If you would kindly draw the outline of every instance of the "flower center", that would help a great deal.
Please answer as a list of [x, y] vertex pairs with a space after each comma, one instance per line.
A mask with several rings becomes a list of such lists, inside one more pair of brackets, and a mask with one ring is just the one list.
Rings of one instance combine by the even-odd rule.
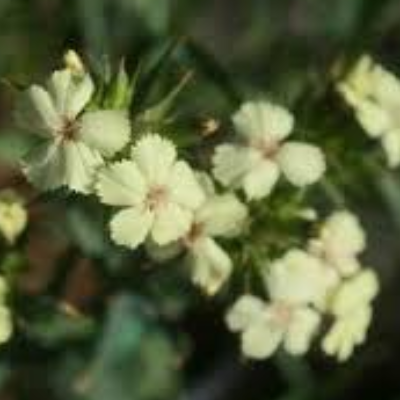
[[62, 139], [65, 140], [74, 140], [79, 129], [79, 124], [77, 120], [76, 119], [64, 116], [62, 119], [61, 125], [58, 131], [59, 135], [61, 135]]
[[279, 142], [275, 141], [274, 141], [257, 140], [253, 142], [252, 141], [251, 146], [257, 150], [262, 154], [264, 158], [269, 159], [273, 159], [277, 154], [279, 150]]
[[147, 195], [146, 202], [147, 207], [152, 210], [156, 209], [166, 204], [168, 196], [168, 194], [166, 188], [162, 186], [157, 186], [150, 189]]
[[272, 305], [272, 312], [275, 320], [278, 325], [284, 328], [286, 328], [290, 323], [292, 319], [294, 310], [292, 306], [285, 302], [279, 301]]

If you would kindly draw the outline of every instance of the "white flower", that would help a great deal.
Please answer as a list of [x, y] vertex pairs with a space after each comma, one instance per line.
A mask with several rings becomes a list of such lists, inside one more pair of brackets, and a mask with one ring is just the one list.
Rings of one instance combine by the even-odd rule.
[[364, 56], [357, 63], [343, 81], [339, 83], [338, 89], [346, 101], [354, 110], [357, 118], [359, 122], [369, 136], [380, 140], [386, 155], [389, 167], [397, 167], [400, 163], [400, 119], [399, 115], [400, 107], [400, 82], [396, 76], [375, 62], [368, 56]]
[[316, 303], [320, 302], [327, 289], [327, 281], [324, 266], [318, 259], [301, 250], [295, 249], [289, 251], [280, 259], [272, 263], [266, 274], [266, 284], [270, 298], [268, 303], [249, 295], [242, 296], [227, 314], [227, 324], [232, 331], [242, 332], [242, 352], [250, 358], [265, 358], [271, 356], [281, 344], [288, 353], [295, 355], [304, 354], [309, 348], [311, 341], [320, 325], [321, 317], [318, 311], [312, 306]]
[[12, 334], [13, 330], [12, 320], [10, 311], [5, 302], [8, 289], [7, 284], [4, 278], [0, 276], [0, 344], [5, 342], [9, 340]]
[[232, 269], [232, 262], [230, 257], [215, 239], [219, 237], [228, 238], [238, 235], [242, 229], [247, 216], [247, 209], [233, 194], [217, 195], [212, 182], [206, 174], [197, 174], [197, 178], [203, 189], [205, 196], [205, 201], [194, 212], [191, 228], [181, 241], [160, 248], [152, 243], [148, 243], [148, 249], [151, 256], [156, 260], [163, 261], [176, 255], [184, 248], [186, 249], [188, 265], [192, 271], [192, 281], [199, 286], [209, 295], [214, 295], [229, 277]]
[[257, 359], [263, 359], [271, 356], [278, 348], [282, 344], [286, 351], [293, 355], [300, 355], [305, 353], [309, 348], [311, 341], [317, 330], [320, 324], [320, 317], [318, 313], [311, 308], [278, 301], [270, 303], [267, 303], [251, 295], [245, 295], [240, 298], [237, 301], [229, 311], [226, 318], [227, 324], [230, 329], [241, 333], [242, 351], [247, 357]]
[[348, 276], [357, 272], [360, 268], [360, 264], [357, 258], [365, 248], [366, 242], [365, 233], [359, 221], [355, 215], [347, 211], [338, 211], [333, 214], [326, 220], [321, 229], [319, 237], [310, 241], [310, 251], [315, 255], [319, 257], [326, 262], [328, 266], [333, 268], [335, 272], [342, 276]]
[[76, 75], [69, 69], [64, 69], [53, 73], [46, 88], [36, 85], [31, 86], [24, 95], [17, 112], [17, 117], [21, 126], [37, 136], [41, 141], [28, 155], [25, 161], [24, 171], [28, 178], [34, 185], [43, 190], [55, 189], [61, 186], [66, 186], [78, 192], [87, 193], [92, 189], [93, 180], [96, 169], [103, 163], [103, 158], [112, 156], [128, 142], [130, 133], [130, 125], [128, 117], [125, 112], [114, 110], [101, 110], [82, 112], [94, 93], [94, 87], [91, 77], [87, 74]]
[[325, 160], [322, 152], [315, 146], [295, 141], [283, 142], [292, 132], [293, 124], [293, 117], [287, 110], [279, 106], [266, 102], [248, 102], [242, 105], [240, 109], [233, 117], [233, 123], [242, 142], [237, 144], [224, 144], [217, 147], [213, 159], [213, 174], [223, 185], [235, 188], [243, 188], [249, 199], [258, 199], [268, 196], [277, 182], [281, 172], [292, 185], [302, 187], [314, 183], [322, 176], [325, 170]]
[[177, 240], [189, 232], [193, 218], [193, 212], [204, 200], [204, 194], [192, 170], [186, 162], [178, 161], [174, 145], [168, 140], [154, 134], [149, 134], [140, 139], [132, 150], [131, 159], [116, 163], [100, 172], [97, 187], [102, 203], [123, 208], [113, 218], [110, 224], [112, 239], [118, 244], [134, 248], [149, 238], [159, 245], [164, 245]]
[[332, 299], [330, 310], [335, 318], [333, 325], [325, 337], [322, 344], [323, 350], [330, 355], [334, 355], [341, 361], [345, 361], [352, 353], [355, 347], [364, 342], [366, 335], [372, 316], [372, 312], [371, 303], [377, 294], [379, 286], [376, 276], [371, 270], [364, 270], [340, 285]]
[[0, 198], [0, 232], [4, 237], [8, 243], [13, 244], [23, 231], [26, 227], [28, 218], [26, 209], [20, 200], [6, 197], [3, 199]]

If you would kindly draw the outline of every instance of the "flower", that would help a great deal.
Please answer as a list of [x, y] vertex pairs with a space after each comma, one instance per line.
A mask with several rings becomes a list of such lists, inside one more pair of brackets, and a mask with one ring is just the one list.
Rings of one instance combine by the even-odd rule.
[[162, 247], [149, 243], [148, 248], [150, 254], [154, 259], [163, 261], [180, 253], [185, 248], [187, 252], [187, 263], [192, 272], [192, 281], [199, 286], [209, 295], [214, 295], [229, 277], [232, 269], [232, 262], [230, 257], [214, 238], [230, 238], [240, 234], [247, 216], [247, 208], [232, 194], [216, 194], [212, 180], [205, 174], [197, 174], [197, 178], [204, 192], [205, 200], [194, 212], [192, 224], [187, 234], [178, 242]]
[[377, 278], [372, 270], [364, 270], [342, 283], [338, 288], [332, 299], [330, 310], [335, 319], [333, 325], [326, 335], [322, 343], [323, 350], [330, 355], [334, 355], [341, 361], [345, 361], [352, 353], [355, 347], [364, 342], [366, 335], [372, 316], [372, 310], [371, 303], [377, 294], [379, 287]]
[[359, 122], [369, 136], [376, 139], [380, 140], [387, 158], [388, 165], [391, 167], [397, 167], [400, 163], [400, 120], [399, 116], [400, 104], [400, 82], [396, 76], [377, 63], [370, 56], [363, 56], [350, 71], [347, 75], [338, 85], [338, 90], [348, 104], [352, 107]]
[[318, 238], [311, 240], [309, 248], [310, 252], [319, 257], [340, 276], [348, 276], [353, 274], [360, 269], [360, 264], [357, 258], [365, 248], [366, 244], [366, 240], [365, 233], [357, 217], [349, 211], [337, 211], [330, 216], [325, 222], [322, 227]]
[[306, 306], [300, 307], [280, 302], [267, 303], [257, 297], [250, 295], [242, 295], [228, 312], [226, 320], [228, 326], [232, 331], [241, 332], [241, 345], [243, 354], [250, 358], [257, 359], [262, 359], [270, 357], [278, 348], [281, 342], [287, 352], [294, 355], [299, 355], [303, 354], [308, 350], [311, 341], [320, 324], [320, 317], [318, 313], [311, 308]]
[[24, 230], [26, 227], [28, 218], [26, 209], [23, 204], [21, 200], [12, 193], [7, 192], [0, 196], [0, 232], [9, 244], [14, 244], [16, 240]]
[[217, 146], [213, 159], [213, 172], [216, 179], [226, 186], [236, 188], [243, 188], [248, 199], [260, 199], [269, 195], [277, 182], [281, 172], [289, 182], [296, 186], [302, 187], [316, 182], [323, 174], [326, 168], [324, 156], [320, 149], [315, 146], [300, 142], [292, 141], [282, 143], [292, 132], [294, 122], [293, 117], [287, 110], [280, 106], [266, 102], [259, 101], [244, 103], [239, 110], [233, 117], [233, 123], [241, 141], [237, 144], [224, 144]]
[[94, 87], [91, 77], [87, 74], [76, 74], [67, 68], [53, 73], [45, 88], [37, 85], [31, 86], [24, 94], [17, 110], [17, 118], [21, 126], [36, 136], [39, 140], [38, 145], [33, 148], [26, 158], [23, 169], [28, 179], [38, 188], [44, 190], [54, 189], [62, 186], [66, 186], [78, 192], [87, 193], [91, 191], [95, 172], [103, 163], [104, 158], [111, 157], [128, 142], [130, 133], [130, 124], [126, 112], [117, 110], [105, 110], [83, 111], [93, 95]]
[[133, 148], [131, 154], [131, 159], [115, 163], [100, 172], [97, 185], [97, 191], [101, 200], [105, 204], [123, 208], [112, 219], [110, 225], [112, 239], [117, 243], [131, 248], [135, 248], [149, 238], [159, 245], [164, 245], [177, 240], [188, 233], [192, 223], [194, 210], [204, 201], [204, 194], [192, 170], [186, 162], [177, 160], [177, 155], [174, 145], [169, 141], [156, 134], [148, 134], [140, 139]]
[[227, 315], [227, 324], [231, 330], [241, 332], [242, 336], [242, 350], [245, 355], [251, 358], [261, 359], [271, 356], [278, 348], [281, 343], [287, 352], [294, 355], [304, 354], [308, 350], [312, 339], [320, 325], [321, 317], [317, 310], [313, 308], [313, 303], [318, 302], [326, 289], [326, 282], [323, 264], [315, 258], [303, 251], [296, 249], [291, 249], [281, 258], [272, 263], [266, 274], [266, 284], [270, 298], [270, 302], [265, 302], [251, 295], [244, 295], [236, 302]]
[[5, 304], [8, 288], [7, 284], [4, 278], [0, 275], [0, 343], [4, 343], [4, 342], [8, 341], [12, 334], [13, 330], [12, 320], [11, 315], [9, 308]]

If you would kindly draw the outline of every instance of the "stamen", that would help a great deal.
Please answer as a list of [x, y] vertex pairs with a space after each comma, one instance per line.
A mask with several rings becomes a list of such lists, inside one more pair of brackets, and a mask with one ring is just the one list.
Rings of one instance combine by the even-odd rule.
[[79, 125], [77, 120], [72, 118], [67, 117], [63, 117], [61, 125], [58, 132], [61, 136], [63, 140], [74, 140], [79, 129]]
[[165, 187], [161, 186], [157, 186], [153, 188], [148, 192], [146, 200], [146, 204], [149, 209], [153, 210], [160, 207], [161, 206], [166, 203], [167, 199], [167, 191]]

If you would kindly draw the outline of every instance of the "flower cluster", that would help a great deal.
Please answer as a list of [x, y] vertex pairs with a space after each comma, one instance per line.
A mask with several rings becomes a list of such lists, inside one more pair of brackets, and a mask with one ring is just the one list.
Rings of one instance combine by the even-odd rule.
[[281, 258], [265, 266], [265, 284], [270, 300], [266, 302], [252, 295], [246, 294], [237, 300], [227, 315], [227, 323], [230, 329], [241, 333], [243, 353], [249, 357], [259, 359], [271, 356], [281, 344], [288, 353], [295, 355], [302, 355], [309, 349], [311, 341], [321, 327], [324, 314], [333, 318], [333, 324], [326, 334], [322, 342], [323, 349], [327, 354], [336, 356], [340, 360], [346, 360], [352, 353], [355, 346], [363, 342], [372, 316], [371, 302], [378, 292], [377, 278], [372, 270], [362, 268], [357, 256], [364, 247], [364, 232], [353, 214], [343, 211], [335, 213], [324, 222], [317, 238], [310, 240], [308, 251], [297, 249], [291, 249]]
[[[296, 244], [279, 242], [279, 252], [256, 261], [249, 256], [256, 246], [265, 246], [257, 241], [253, 243], [254, 225], [261, 227], [267, 237], [273, 228], [258, 210], [268, 209], [270, 198], [280, 194], [279, 181], [291, 183], [282, 192], [302, 190], [321, 181], [327, 169], [325, 155], [317, 145], [288, 138], [296, 135], [295, 118], [286, 108], [272, 102], [259, 100], [244, 102], [231, 119], [236, 136], [232, 142], [218, 144], [212, 153], [209, 172], [192, 158], [191, 164], [183, 157], [178, 146], [162, 132], [144, 124], [134, 132], [128, 111], [129, 107], [103, 107], [107, 102], [96, 102], [96, 86], [78, 55], [70, 51], [65, 58], [65, 68], [53, 73], [45, 88], [34, 85], [27, 90], [18, 108], [18, 119], [23, 126], [38, 138], [38, 142], [24, 161], [23, 170], [29, 180], [41, 191], [65, 187], [73, 191], [95, 196], [100, 204], [109, 206], [113, 212], [108, 228], [112, 241], [131, 250], [143, 245], [147, 256], [157, 264], [182, 257], [192, 280], [207, 295], [215, 295], [227, 284], [233, 271], [243, 272], [245, 259], [255, 263], [260, 270], [265, 296], [248, 292], [241, 294], [227, 313], [226, 320], [230, 330], [240, 333], [243, 353], [250, 358], [261, 359], [271, 356], [280, 346], [293, 355], [301, 355], [308, 351], [314, 338], [323, 332], [322, 351], [341, 360], [347, 359], [355, 347], [363, 342], [372, 316], [372, 302], [378, 291], [377, 278], [371, 269], [362, 268], [359, 257], [365, 248], [365, 234], [356, 216], [347, 211], [337, 211], [320, 224], [318, 233], [297, 238]], [[364, 59], [339, 87], [346, 99], [356, 110], [358, 117], [366, 130], [386, 143], [390, 165], [400, 162], [393, 143], [396, 131], [394, 116], [390, 107], [400, 93], [400, 87], [391, 75], [373, 64], [369, 59]], [[301, 204], [290, 217], [307, 222], [307, 229], [315, 227], [317, 213], [307, 204]], [[13, 221], [12, 229], [8, 227], [8, 236], [12, 240], [24, 224]]]

